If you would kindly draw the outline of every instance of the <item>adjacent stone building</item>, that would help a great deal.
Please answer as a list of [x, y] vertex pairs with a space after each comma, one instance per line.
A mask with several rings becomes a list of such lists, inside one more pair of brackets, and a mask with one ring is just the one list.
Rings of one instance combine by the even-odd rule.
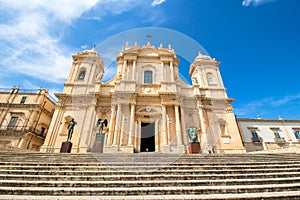
[[300, 148], [300, 120], [286, 120], [281, 118], [275, 119], [263, 119], [259, 118], [257, 119], [237, 119], [242, 139], [247, 152], [260, 151], [264, 150], [268, 151], [282, 148], [283, 150], [287, 148], [292, 147]]
[[0, 89], [0, 149], [4, 150], [19, 151], [39, 151], [47, 135], [49, 126], [54, 112], [55, 105], [54, 100], [49, 97], [48, 91], [44, 89], [32, 90], [21, 89], [16, 87], [9, 89]]
[[179, 60], [171, 46], [165, 48], [161, 45], [157, 48], [148, 43], [141, 47], [136, 44], [124, 46], [116, 58], [117, 66], [117, 73], [113, 79], [107, 82], [102, 82], [104, 71], [104, 64], [95, 49], [86, 50], [73, 56], [73, 64], [67, 81], [61, 94], [55, 94], [59, 100], [57, 104], [47, 137], [41, 151], [46, 152], [59, 152], [62, 142], [66, 141], [69, 121], [74, 118], [77, 123], [71, 142], [73, 143], [72, 152], [89, 152], [93, 148], [99, 128], [97, 124], [98, 119], [108, 119], [108, 126], [104, 128], [105, 135], [103, 143], [103, 151], [107, 153], [116, 152], [125, 152], [129, 153], [142, 152], [185, 153], [190, 142], [187, 132], [187, 128], [196, 128], [202, 152], [227, 153], [241, 153], [245, 152], [231, 104], [233, 99], [227, 97], [219, 69], [219, 62], [206, 55], [199, 54], [191, 65], [189, 74], [192, 81], [192, 85], [186, 83], [179, 77]]

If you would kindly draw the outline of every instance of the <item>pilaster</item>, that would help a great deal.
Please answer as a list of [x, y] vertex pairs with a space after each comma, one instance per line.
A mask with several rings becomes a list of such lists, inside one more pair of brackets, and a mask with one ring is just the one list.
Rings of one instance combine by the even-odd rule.
[[132, 138], [134, 135], [133, 130], [134, 132], [134, 128], [135, 114], [135, 103], [131, 103], [130, 106], [130, 123], [128, 141], [128, 146], [132, 146]]
[[162, 123], [161, 121], [162, 125], [162, 135], [163, 139], [161, 149], [162, 153], [170, 153], [170, 148], [168, 140], [168, 136], [166, 128], [166, 104], [164, 103], [162, 103]]
[[111, 145], [112, 141], [112, 136], [114, 132], [114, 124], [116, 112], [116, 105], [114, 104], [112, 104], [111, 111], [111, 115], [109, 123], [109, 130], [107, 139], [107, 143], [105, 144], [110, 145]]

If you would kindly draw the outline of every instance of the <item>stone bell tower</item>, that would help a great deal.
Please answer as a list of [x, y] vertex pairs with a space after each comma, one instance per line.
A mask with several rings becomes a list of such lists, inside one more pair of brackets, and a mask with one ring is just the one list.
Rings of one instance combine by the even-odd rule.
[[234, 99], [228, 98], [227, 93], [222, 80], [219, 68], [219, 62], [206, 55], [202, 55], [199, 51], [199, 54], [191, 65], [189, 73], [192, 79], [193, 88], [193, 92], [196, 98], [197, 106], [199, 112], [200, 130], [199, 129], [200, 134], [201, 144], [203, 151], [213, 151], [216, 153], [240, 153], [245, 152], [236, 122], [231, 103], [232, 103]]
[[91, 140], [93, 131], [96, 125], [96, 106], [97, 102], [96, 97], [96, 93], [99, 89], [104, 72], [104, 64], [93, 47], [91, 50], [87, 50], [72, 56], [73, 61], [69, 76], [64, 86], [63, 92], [59, 94], [55, 94], [59, 100], [57, 104], [49, 130], [50, 134], [47, 135], [45, 142], [41, 149], [42, 152], [59, 152], [60, 146], [62, 142], [66, 141], [67, 137], [67, 130], [68, 124], [71, 119], [75, 119], [78, 123], [75, 127], [71, 141], [73, 145], [71, 153], [82, 152], [87, 152], [87, 150], [92, 144]]
[[86, 50], [81, 53], [77, 53], [77, 54], [72, 56], [73, 60], [73, 62], [71, 70], [67, 81], [64, 85], [64, 88], [63, 93], [65, 93], [70, 94], [68, 93], [77, 94], [85, 94], [94, 90], [96, 84], [101, 82], [104, 72], [104, 66], [103, 62], [100, 58], [98, 52], [97, 53], [93, 47], [91, 50]]

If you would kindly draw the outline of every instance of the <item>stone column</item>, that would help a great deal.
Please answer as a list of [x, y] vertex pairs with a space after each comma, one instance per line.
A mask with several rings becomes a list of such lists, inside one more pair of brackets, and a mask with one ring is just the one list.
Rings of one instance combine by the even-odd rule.
[[163, 145], [168, 145], [168, 137], [166, 129], [166, 105], [164, 104], [162, 104], [162, 123], [161, 121], [162, 125], [161, 123], [162, 127], [162, 131], [163, 141]]
[[124, 124], [125, 116], [123, 113], [121, 116], [121, 122], [120, 131], [118, 132], [120, 132], [119, 136], [120, 134], [118, 141], [119, 141], [119, 145], [122, 146], [123, 146], [123, 142], [124, 132]]
[[75, 74], [75, 70], [77, 66], [77, 63], [73, 62], [70, 74], [67, 81], [69, 83], [75, 80], [77, 78], [74, 78]]
[[184, 107], [183, 109], [182, 105], [180, 108], [181, 120], [182, 118], [181, 122], [182, 132], [183, 130], [182, 134], [183, 138], [183, 144], [186, 145], [188, 144], [188, 140], [187, 136], [185, 123], [183, 119], [185, 119]]
[[138, 129], [137, 127], [138, 131], [137, 130], [138, 134], [137, 132], [138, 137], [136, 138], [138, 138], [137, 145], [138, 151], [140, 151], [141, 143], [141, 119], [139, 119], [138, 122]]
[[201, 132], [203, 133], [207, 132], [205, 130], [204, 118], [202, 108], [203, 110], [203, 106], [202, 105], [198, 105], [198, 110], [199, 114], [200, 124]]
[[118, 138], [120, 126], [121, 109], [122, 104], [120, 103], [117, 105], [118, 109], [117, 107], [116, 119], [115, 128], [113, 141], [113, 145], [117, 145]]
[[133, 64], [132, 75], [132, 80], [135, 80], [135, 76], [136, 66], [136, 60], [133, 60]]
[[160, 82], [165, 82], [166, 80], [164, 78], [164, 70], [165, 72], [164, 68], [164, 64], [165, 63], [161, 62], [161, 78]]
[[160, 138], [159, 137], [159, 127], [158, 123], [159, 125], [159, 121], [158, 118], [155, 122], [155, 150], [156, 152], [159, 151]]
[[89, 78], [87, 82], [90, 83], [94, 82], [93, 81], [93, 78], [95, 78], [91, 75], [95, 74], [96, 66], [94, 65], [97, 65], [93, 63], [89, 64], [91, 65], [90, 74], [89, 72], [89, 77], [87, 78]]
[[25, 142], [24, 138], [21, 138], [21, 140], [18, 145], [18, 148], [24, 149], [23, 148]]
[[174, 73], [173, 62], [170, 62], [170, 81], [173, 82], [174, 82]]
[[138, 142], [137, 139], [139, 139], [138, 134], [138, 121], [135, 121], [135, 129], [134, 133], [135, 131], [134, 137], [135, 135], [134, 140], [134, 148], [136, 148], [137, 150], [138, 146]]
[[205, 128], [204, 119], [203, 112], [202, 108], [203, 110], [203, 105], [199, 105], [198, 108], [200, 123], [201, 134], [202, 142], [201, 140], [203, 151], [207, 151], [208, 149], [207, 138], [207, 134]]
[[125, 75], [127, 64], [127, 60], [124, 60], [122, 71], [122, 80], [125, 80]]
[[109, 123], [109, 130], [108, 134], [107, 145], [111, 145], [113, 132], [114, 130], [114, 123], [116, 112], [116, 107], [115, 109], [116, 105], [114, 104], [112, 104], [111, 111], [111, 115]]
[[131, 147], [132, 143], [132, 138], [134, 134], [133, 132], [134, 130], [134, 124], [135, 118], [134, 120], [135, 116], [135, 104], [133, 103], [131, 103], [130, 119], [129, 135], [128, 138], [129, 136], [128, 141], [128, 145], [130, 145]]
[[177, 145], [182, 145], [182, 141], [181, 128], [180, 122], [179, 111], [179, 106], [177, 105], [175, 105], [175, 119], [176, 123], [175, 125], [176, 131]]

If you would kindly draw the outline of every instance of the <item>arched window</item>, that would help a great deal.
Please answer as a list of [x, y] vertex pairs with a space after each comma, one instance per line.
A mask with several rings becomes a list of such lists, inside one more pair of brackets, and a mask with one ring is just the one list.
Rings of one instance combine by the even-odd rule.
[[80, 80], [84, 80], [86, 72], [86, 70], [85, 69], [81, 69], [79, 74], [78, 75], [77, 79]]
[[149, 70], [145, 71], [144, 72], [144, 83], [147, 84], [153, 84], [153, 72]]

